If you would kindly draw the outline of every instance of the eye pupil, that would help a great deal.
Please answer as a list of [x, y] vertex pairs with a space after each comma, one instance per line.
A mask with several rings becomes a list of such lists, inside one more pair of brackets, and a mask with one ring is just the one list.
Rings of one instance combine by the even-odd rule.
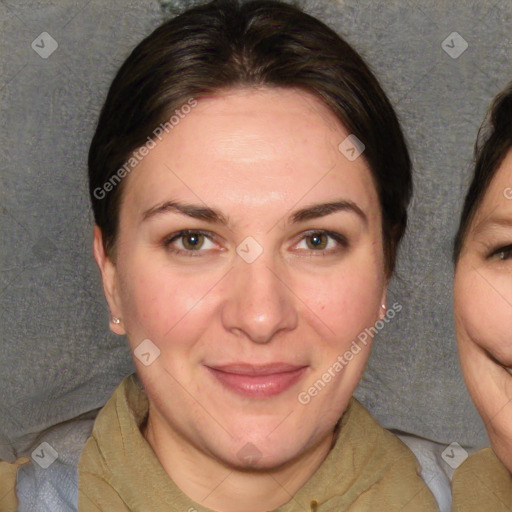
[[509, 258], [510, 252], [509, 250], [503, 250], [498, 253], [498, 259], [501, 260], [506, 260]]
[[321, 233], [317, 233], [312, 235], [307, 239], [310, 240], [312, 244], [312, 248], [313, 248], [317, 249], [321, 244], [322, 246], [322, 237], [326, 238], [325, 237], [325, 234]]
[[202, 245], [201, 243], [201, 239], [204, 235], [196, 233], [192, 233], [192, 234], [185, 235], [183, 238], [183, 245], [188, 249], [196, 249]]

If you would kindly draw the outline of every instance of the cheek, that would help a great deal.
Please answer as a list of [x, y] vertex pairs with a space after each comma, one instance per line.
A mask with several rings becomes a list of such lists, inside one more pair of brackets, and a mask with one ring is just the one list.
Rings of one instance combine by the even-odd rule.
[[477, 271], [468, 271], [464, 275], [456, 277], [454, 290], [455, 294], [455, 300], [454, 305], [458, 323], [465, 334], [472, 342], [489, 351], [504, 364], [512, 364], [512, 277], [502, 276], [498, 278], [489, 271], [481, 270]]
[[[125, 260], [120, 272], [120, 282], [124, 319], [130, 344], [137, 344], [137, 340], [147, 338], [160, 342], [171, 337], [175, 347], [189, 339], [198, 325], [194, 320], [208, 306], [208, 293], [214, 286], [219, 276], [206, 273], [199, 278], [188, 272], [181, 272], [164, 264], [159, 264], [156, 258], [145, 257], [138, 260], [134, 258]], [[152, 261], [148, 266], [147, 261]]]
[[377, 321], [381, 303], [381, 299], [384, 288], [384, 276], [377, 276], [373, 268], [361, 265], [360, 269], [355, 267], [337, 272], [328, 277], [324, 276], [317, 280], [302, 276], [300, 283], [297, 283], [297, 289], [301, 290], [300, 296], [309, 309], [317, 315], [323, 326], [324, 340], [332, 340], [332, 344], [343, 344], [353, 339], [367, 327], [372, 326]]
[[[173, 339], [173, 350], [188, 350], [190, 340], [199, 339], [205, 329], [214, 327], [220, 320], [214, 316], [220, 315], [226, 302], [234, 303], [238, 301], [236, 294], [244, 292], [227, 284], [232, 275], [223, 280], [226, 268], [211, 268], [201, 267], [201, 273], [192, 264], [189, 268], [173, 266], [158, 257], [146, 253], [140, 256], [135, 251], [119, 255], [118, 266], [124, 323], [132, 349], [144, 339], [149, 338], [165, 350], [165, 340]], [[328, 271], [319, 265], [313, 272], [310, 268], [287, 268], [287, 275], [283, 277], [282, 296], [302, 319], [297, 328], [313, 328], [322, 342], [336, 350], [348, 345], [366, 328], [374, 325], [378, 317], [385, 280], [384, 275], [374, 263], [374, 253], [362, 251], [345, 263]]]

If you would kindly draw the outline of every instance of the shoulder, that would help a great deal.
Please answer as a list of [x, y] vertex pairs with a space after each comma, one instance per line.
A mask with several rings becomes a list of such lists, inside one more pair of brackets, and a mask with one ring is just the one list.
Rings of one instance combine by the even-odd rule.
[[355, 508], [349, 510], [399, 510], [403, 512], [437, 512], [438, 508], [436, 501], [430, 490], [420, 476], [421, 469], [413, 452], [398, 438], [379, 424], [357, 400], [353, 398], [347, 411], [348, 415], [345, 425], [341, 425], [348, 430], [345, 439], [345, 450], [350, 452], [354, 469], [357, 473], [358, 480], [368, 487], [358, 489], [359, 496], [354, 503]]
[[396, 436], [391, 432], [380, 425], [376, 419], [372, 417], [363, 405], [357, 399], [352, 398], [349, 409], [346, 410], [350, 415], [347, 422], [349, 429], [348, 440], [357, 447], [363, 457], [367, 457], [369, 451], [378, 459], [382, 465], [390, 467], [398, 463], [408, 466], [416, 472], [420, 472], [420, 467], [416, 458], [410, 449]]
[[452, 479], [452, 512], [468, 512], [486, 510], [491, 510], [495, 512], [510, 512], [512, 508], [512, 476], [494, 453], [492, 449], [488, 447], [469, 456], [456, 470]]
[[[99, 413], [95, 421], [91, 436], [87, 440], [81, 454], [78, 466], [78, 505], [81, 512], [104, 510], [130, 511], [119, 491], [124, 486], [120, 481], [120, 469], [125, 467], [124, 455], [128, 445], [130, 450], [137, 448], [132, 438], [148, 408], [147, 397], [137, 375], [133, 373], [123, 379]], [[129, 472], [121, 470], [125, 478], [129, 480]]]
[[7, 512], [15, 512], [18, 508], [18, 502], [16, 494], [16, 488], [17, 472], [19, 467], [26, 464], [31, 460], [25, 456], [19, 458], [11, 463], [6, 461], [0, 460], [0, 510]]

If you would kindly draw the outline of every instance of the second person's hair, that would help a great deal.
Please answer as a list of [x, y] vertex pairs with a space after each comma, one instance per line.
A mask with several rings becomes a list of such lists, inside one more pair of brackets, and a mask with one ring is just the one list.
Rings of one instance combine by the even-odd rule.
[[474, 151], [475, 166], [471, 183], [465, 199], [458, 230], [454, 241], [453, 262], [457, 264], [469, 228], [477, 210], [492, 180], [505, 157], [512, 146], [512, 83], [495, 98], [479, 131]]

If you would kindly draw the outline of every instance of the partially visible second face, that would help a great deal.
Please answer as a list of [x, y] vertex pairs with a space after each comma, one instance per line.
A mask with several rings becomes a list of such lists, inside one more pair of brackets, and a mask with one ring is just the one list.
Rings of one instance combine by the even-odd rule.
[[502, 163], [489, 187], [470, 227], [456, 269], [454, 288], [454, 302], [457, 339], [462, 370], [468, 389], [477, 408], [485, 423], [494, 451], [512, 473], [512, 276], [512, 151], [510, 151]]
[[[239, 90], [203, 99], [141, 162], [128, 178], [123, 192], [111, 312], [122, 318], [132, 351], [149, 338], [160, 354], [148, 367], [134, 359], [153, 408], [153, 423], [183, 442], [230, 465], [242, 464], [238, 453], [250, 441], [262, 454], [260, 466], [277, 467], [310, 449], [327, 436], [346, 407], [364, 369], [371, 345], [362, 346], [349, 364], [331, 378], [326, 372], [348, 351], [359, 334], [378, 320], [387, 285], [384, 269], [380, 205], [371, 173], [363, 158], [347, 159], [337, 147], [349, 135], [330, 111], [312, 95], [282, 90]], [[249, 377], [219, 370], [223, 366], [244, 364], [258, 367], [279, 362], [302, 369], [292, 375]], [[304, 404], [297, 397], [321, 378], [330, 381]], [[296, 213], [313, 205], [341, 202], [341, 207], [327, 206]], [[190, 206], [182, 214], [170, 201]]]

